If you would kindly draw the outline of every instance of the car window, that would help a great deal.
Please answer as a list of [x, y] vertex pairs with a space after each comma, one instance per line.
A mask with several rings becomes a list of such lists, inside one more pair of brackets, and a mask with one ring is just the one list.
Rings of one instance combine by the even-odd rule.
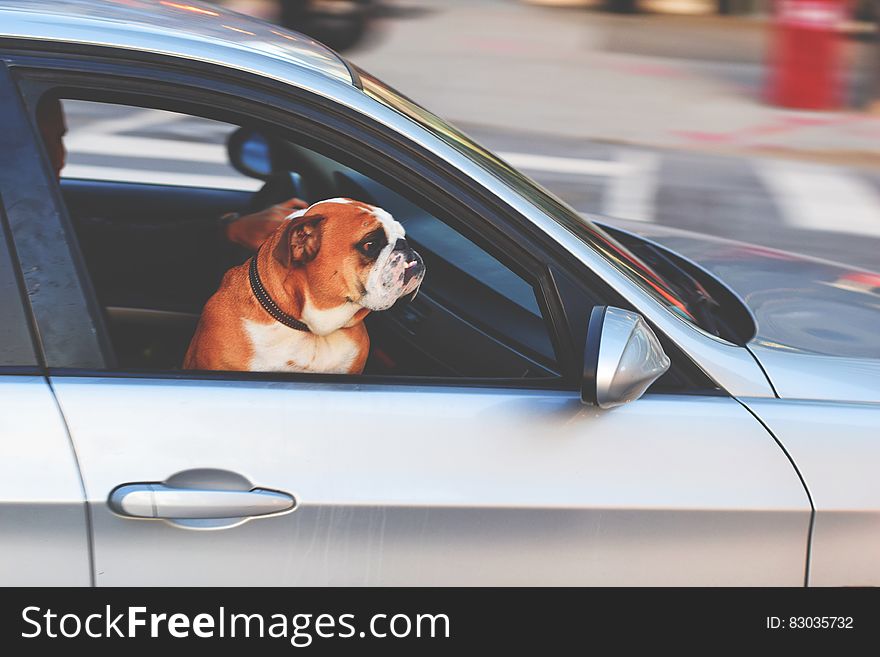
[[[362, 199], [386, 209], [405, 226], [408, 239], [419, 246], [420, 252], [431, 260], [439, 274], [426, 281], [425, 289], [431, 295], [442, 300], [446, 307], [455, 308], [461, 315], [510, 341], [518, 341], [520, 345], [546, 359], [553, 359], [553, 349], [543, 318], [535, 288], [498, 259], [446, 223], [380, 183], [332, 159], [300, 146], [289, 144], [327, 177], [336, 181], [335, 192]], [[503, 299], [502, 303], [491, 303], [492, 296]], [[460, 288], [468, 289], [470, 294], [460, 294]], [[482, 288], [482, 296], [475, 292]]]
[[251, 191], [259, 190], [261, 182], [240, 173], [230, 165], [225, 148], [226, 139], [238, 126], [204, 118], [168, 111], [78, 100], [61, 101], [68, 129], [64, 140], [68, 159], [61, 178], [110, 181]]
[[[252, 252], [245, 243], [230, 239], [229, 225], [295, 197], [310, 205], [324, 199], [347, 198], [382, 209], [406, 230], [406, 245], [418, 254], [427, 270], [420, 289], [387, 309], [371, 312], [363, 322], [369, 337], [363, 373], [379, 375], [510, 378], [557, 376], [556, 355], [536, 283], [520, 273], [522, 266], [484, 248], [414, 202], [373, 179], [309, 148], [262, 131], [250, 122], [244, 127], [177, 113], [96, 102], [62, 100], [67, 125], [67, 154], [60, 176], [62, 194], [113, 345], [119, 370], [197, 370], [298, 371], [302, 363], [282, 350], [297, 350], [296, 345], [267, 345], [276, 338], [257, 332], [232, 336], [253, 352], [244, 362], [194, 360], [187, 354], [199, 349], [210, 318], [199, 321], [205, 308], [216, 308], [213, 298], [228, 286], [223, 275], [241, 270], [244, 296], [271, 312], [272, 294], [263, 299], [249, 269]], [[248, 168], [248, 162], [264, 148], [272, 169], [267, 173]], [[282, 341], [299, 337], [287, 324]], [[317, 364], [313, 370], [342, 373]], [[229, 152], [240, 153], [234, 166]]]

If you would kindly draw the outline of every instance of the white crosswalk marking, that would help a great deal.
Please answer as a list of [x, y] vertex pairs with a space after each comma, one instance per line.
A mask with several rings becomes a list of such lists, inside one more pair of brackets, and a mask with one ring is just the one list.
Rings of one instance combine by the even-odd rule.
[[764, 184], [782, 213], [786, 224], [790, 226], [804, 229], [857, 234], [880, 237], [880, 195], [875, 188], [865, 181], [843, 169], [827, 166], [769, 160], [756, 162], [755, 166]]
[[630, 173], [631, 169], [630, 165], [625, 162], [609, 160], [602, 160], [549, 156], [514, 152], [499, 152], [498, 155], [512, 166], [523, 170], [594, 176], [621, 176]]
[[[866, 181], [843, 168], [779, 160], [756, 160], [752, 162], [764, 187], [780, 210], [786, 225], [795, 228], [880, 237], [880, 193]], [[527, 172], [606, 178], [601, 212], [609, 216], [646, 222], [654, 222], [661, 155], [655, 152], [631, 148], [617, 148], [613, 160], [553, 156], [509, 151], [498, 154], [512, 165]], [[147, 110], [127, 116], [91, 123], [72, 133], [66, 143], [72, 154], [103, 155], [141, 160], [174, 160], [193, 163], [196, 172], [199, 164], [229, 165], [225, 144], [123, 135], [118, 133], [129, 129], [175, 122], [179, 117], [175, 114]], [[160, 166], [142, 162], [143, 168], [80, 164], [74, 161], [64, 171], [65, 177], [191, 186], [252, 191], [260, 188], [261, 181], [236, 176], [235, 170], [199, 173], [163, 172]]]
[[[513, 166], [524, 170], [626, 179], [622, 195], [630, 199], [628, 205], [616, 204], [632, 213], [616, 215], [631, 218], [647, 218], [652, 209], [646, 206], [647, 197], [653, 195], [653, 189], [646, 182], [652, 179], [656, 156], [646, 153], [630, 153], [622, 150], [624, 154], [617, 160], [602, 160], [548, 156], [514, 152], [507, 152], [498, 154]], [[103, 125], [97, 133], [89, 126], [67, 139], [68, 151], [75, 153], [130, 157], [141, 159], [172, 159], [196, 163], [229, 164], [226, 146], [222, 144], [107, 134]], [[65, 169], [66, 177], [88, 177], [87, 172], [91, 171], [105, 176], [112, 175], [111, 168], [77, 165], [77, 176]], [[201, 179], [219, 178], [211, 187], [222, 187], [231, 177], [202, 175]], [[126, 180], [125, 176], [141, 170], [125, 169], [114, 175], [113, 180]], [[152, 179], [165, 178], [159, 171], [143, 170]], [[69, 165], [68, 169], [73, 170], [75, 165]], [[146, 182], [142, 175], [137, 179]]]
[[611, 180], [605, 192], [603, 212], [609, 216], [647, 222], [653, 221], [655, 214], [655, 203], [658, 180], [659, 156], [653, 152], [628, 149], [619, 149], [617, 154], [618, 162], [626, 168], [626, 173]]
[[228, 164], [229, 160], [225, 145], [174, 140], [124, 136], [105, 134], [95, 134], [90, 131], [82, 131], [66, 141], [69, 152], [141, 158], [175, 160], [204, 163]]
[[62, 177], [72, 179], [101, 180], [119, 182], [132, 182], [163, 185], [184, 186], [245, 191], [257, 191], [262, 187], [263, 181], [241, 176], [229, 176], [158, 171], [154, 170], [75, 164], [66, 165]]
[[[748, 241], [877, 269], [877, 246], [880, 236], [880, 190], [874, 188], [870, 177], [853, 168], [827, 166], [780, 159], [721, 157], [717, 155], [673, 152], [623, 144], [614, 147], [586, 142], [576, 157], [568, 140], [526, 141], [499, 137], [496, 146], [507, 145], [498, 155], [528, 175], [538, 176], [540, 183], [586, 213], [681, 227], [722, 237], [744, 239], [744, 224], [748, 224]], [[224, 142], [233, 125], [167, 112], [65, 100], [70, 132], [66, 140], [70, 156], [64, 177], [190, 186], [247, 191], [259, 189], [262, 182], [241, 176], [229, 164]]]
[[[92, 122], [83, 127], [83, 132], [87, 131], [96, 134], [106, 134], [119, 133], [134, 129], [140, 130], [157, 125], [167, 124], [184, 119], [185, 115], [160, 110], [147, 109], [134, 111], [115, 117]], [[91, 103], [84, 101], [74, 101], [66, 100], [64, 103], [65, 111], [69, 113], [87, 113], [87, 108]]]
[[[78, 132], [66, 141], [69, 152], [154, 159], [171, 159], [203, 163], [228, 164], [226, 145], [154, 138], [136, 137], [98, 133], [89, 130]], [[513, 166], [527, 170], [593, 176], [616, 177], [627, 177], [641, 174], [644, 158], [636, 157], [622, 158], [618, 161], [554, 157], [520, 153], [501, 153], [500, 156]]]

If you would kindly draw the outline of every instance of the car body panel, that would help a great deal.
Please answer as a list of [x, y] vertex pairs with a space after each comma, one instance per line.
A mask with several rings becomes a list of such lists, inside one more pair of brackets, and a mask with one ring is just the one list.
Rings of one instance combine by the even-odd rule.
[[764, 368], [778, 395], [785, 398], [865, 402], [880, 402], [880, 274], [853, 269], [840, 264], [743, 243], [660, 226], [629, 221], [611, 220], [609, 224], [660, 244], [698, 264], [728, 286], [748, 307], [756, 321], [757, 333], [748, 346]]
[[[783, 398], [829, 401], [871, 402], [880, 405], [880, 360], [834, 357], [790, 351], [766, 345], [749, 345], [749, 349], [753, 352], [767, 372], [779, 396]], [[880, 417], [877, 430], [880, 435]]]
[[43, 377], [3, 375], [0, 379], [0, 537], [0, 582], [6, 586], [88, 586], [92, 580], [88, 526], [83, 489], [75, 456], [70, 444], [66, 428], [51, 390]]
[[743, 401], [769, 427], [796, 463], [807, 485], [816, 511], [811, 543], [811, 554], [808, 584], [812, 586], [880, 586], [880, 478], [877, 473], [880, 460], [880, 406], [875, 404], [835, 403], [757, 399]]
[[[738, 402], [726, 397], [651, 395], [610, 412], [586, 407], [575, 393], [462, 387], [73, 378], [61, 377], [52, 381], [76, 444], [92, 514], [98, 585], [165, 584], [383, 585], [574, 584], [753, 584], [802, 586], [811, 506], [794, 469], [772, 437]], [[107, 510], [110, 491], [125, 483], [163, 481], [173, 475], [202, 467], [236, 472], [253, 486], [292, 493], [298, 505], [293, 512], [214, 530], [183, 528], [164, 521], [123, 518]]]

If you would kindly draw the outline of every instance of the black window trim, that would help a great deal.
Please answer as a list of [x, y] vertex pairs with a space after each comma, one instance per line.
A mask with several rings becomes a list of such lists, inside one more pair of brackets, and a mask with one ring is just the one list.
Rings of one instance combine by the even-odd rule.
[[[260, 120], [270, 121], [269, 114], [280, 114], [288, 123], [293, 116], [291, 107], [282, 110], [264, 107], [257, 115], [252, 111], [260, 103], [251, 96], [245, 102], [228, 94], [238, 86], [226, 81], [213, 81], [212, 88], [207, 88], [201, 74], [197, 84], [190, 78], [170, 80], [167, 70], [153, 70], [153, 80], [140, 69], [136, 79], [119, 71], [125, 64], [90, 60], [74, 64], [69, 58], [61, 62], [51, 58], [7, 55], [20, 90], [31, 105], [45, 90], [56, 89], [65, 97], [159, 107], [223, 120], [224, 116], [258, 115]], [[502, 253], [501, 261], [533, 286], [557, 357], [559, 377], [511, 379], [512, 387], [573, 389], [575, 381], [570, 339], [553, 281], [540, 257], [521, 248], [509, 235], [517, 227], [509, 225], [507, 218], [498, 213], [497, 200], [488, 205], [482, 195], [483, 211], [472, 211], [484, 221], [491, 216], [492, 238], [487, 238], [485, 232], [465, 223], [448, 222], [457, 229], [494, 255]], [[274, 379], [314, 381], [317, 375], [265, 374], [260, 373], [126, 372], [97, 368], [52, 368], [52, 374], [67, 375], [132, 376], [171, 378], [201, 378], [248, 379], [269, 377]], [[366, 383], [407, 382], [413, 385], [433, 383], [457, 386], [508, 387], [505, 380], [481, 377], [405, 377], [363, 376], [346, 376], [345, 381], [361, 384]], [[291, 99], [320, 112], [326, 130], [330, 131], [326, 101], [303, 91], [302, 95], [311, 97]], [[435, 161], [428, 165], [430, 153], [414, 153], [425, 168], [434, 167], [434, 177], [421, 176], [443, 192], [442, 182], [438, 180], [437, 172], [450, 174], [449, 168]], [[232, 108], [219, 110], [204, 99], [206, 94], [215, 96], [226, 93]], [[436, 194], [418, 190], [421, 198], [441, 208]], [[395, 135], [388, 133], [380, 134], [372, 125], [375, 136], [371, 148]], [[508, 257], [511, 250], [521, 254], [528, 266]], [[323, 154], [336, 149], [335, 145], [323, 142], [319, 149]], [[361, 161], [361, 169], [377, 168], [366, 161]], [[497, 239], [506, 242], [509, 248], [499, 249]], [[285, 85], [286, 95], [290, 98], [294, 89]], [[309, 135], [301, 133], [303, 143], [308, 145]], [[58, 193], [56, 201], [63, 210], [64, 206]], [[182, 100], [181, 93], [185, 88], [189, 97]], [[417, 176], [414, 168], [402, 166]], [[399, 149], [403, 142], [398, 138], [396, 145]], [[247, 109], [237, 109], [239, 104], [246, 105]], [[469, 191], [473, 194], [474, 186], [471, 182]], [[337, 134], [346, 132], [336, 127]]]
[[[5, 257], [10, 265], [10, 273], [14, 280], [5, 283], [13, 283], [15, 290], [3, 298], [2, 313], [4, 322], [22, 322], [17, 329], [26, 334], [24, 338], [11, 345], [3, 345], [13, 353], [16, 364], [0, 364], [0, 375], [42, 375], [45, 365], [42, 359], [42, 351], [38, 343], [34, 320], [30, 307], [26, 302], [26, 289], [13, 243], [4, 205], [2, 191], [0, 191], [0, 257]], [[0, 94], [4, 91], [0, 86]]]
[[[95, 330], [95, 321], [101, 321], [101, 316], [88, 290], [84, 288], [76, 260], [62, 254], [67, 250], [72, 229], [64, 224], [51, 188], [47, 183], [46, 158], [40, 156], [42, 146], [37, 138], [17, 87], [5, 62], [0, 61], [0, 115], [4, 120], [0, 142], [0, 192], [3, 196], [3, 237], [7, 242], [17, 275], [37, 361], [41, 369], [45, 367], [47, 350], [46, 337], [58, 335], [59, 326], [46, 319], [42, 324], [39, 320], [41, 313], [48, 314], [80, 301], [82, 305], [73, 325], [79, 328], [71, 342], [74, 348], [88, 352], [109, 353], [109, 344], [100, 341], [100, 332]], [[55, 285], [48, 284], [41, 266], [22, 266], [26, 262], [40, 262], [39, 255], [46, 250], [48, 244], [59, 257], [63, 275]], [[46, 221], [30, 221], [35, 215]]]

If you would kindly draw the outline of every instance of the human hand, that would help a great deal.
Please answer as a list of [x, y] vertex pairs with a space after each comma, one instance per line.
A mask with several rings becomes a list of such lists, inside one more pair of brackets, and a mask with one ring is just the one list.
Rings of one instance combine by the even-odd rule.
[[229, 241], [238, 244], [251, 251], [257, 251], [262, 244], [278, 227], [293, 210], [309, 207], [306, 202], [297, 198], [292, 198], [258, 212], [242, 216], [232, 221], [225, 227], [224, 234]]

